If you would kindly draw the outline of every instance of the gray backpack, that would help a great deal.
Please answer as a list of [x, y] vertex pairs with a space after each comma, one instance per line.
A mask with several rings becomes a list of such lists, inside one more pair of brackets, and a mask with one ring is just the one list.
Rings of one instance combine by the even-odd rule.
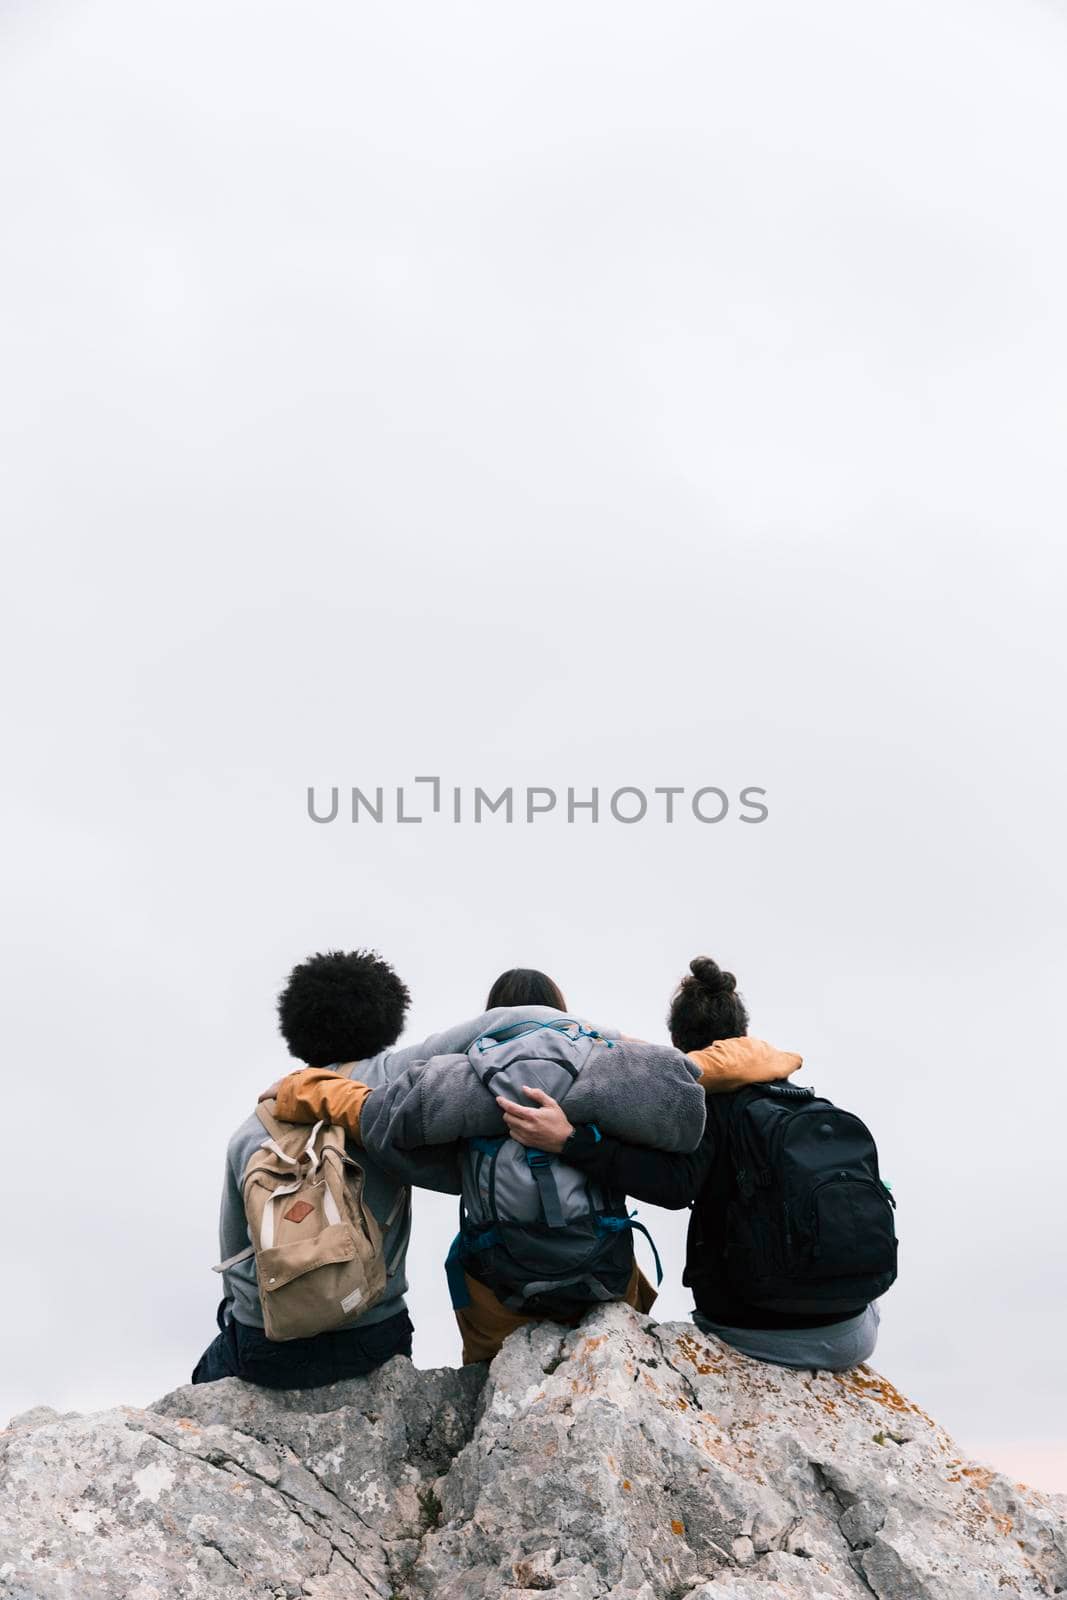
[[[572, 1166], [506, 1138], [472, 1138], [463, 1144], [460, 1228], [447, 1262], [454, 1306], [466, 1304], [463, 1270], [489, 1287], [509, 1309], [530, 1316], [567, 1317], [578, 1314], [596, 1303], [624, 1299], [634, 1268], [632, 1229], [648, 1232], [626, 1212], [625, 1195], [607, 1192]], [[562, 1018], [548, 1022], [522, 1022], [478, 1038], [467, 1052], [472, 1068], [489, 1092], [523, 1102], [522, 1084], [540, 1087], [565, 1107], [568, 1093], [594, 1050], [614, 1049], [613, 1042], [576, 1021]]]

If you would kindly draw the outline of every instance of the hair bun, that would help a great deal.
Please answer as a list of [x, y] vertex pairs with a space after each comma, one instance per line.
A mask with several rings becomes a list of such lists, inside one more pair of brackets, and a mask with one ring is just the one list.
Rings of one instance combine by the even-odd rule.
[[735, 976], [729, 972], [724, 972], [714, 960], [704, 955], [690, 961], [690, 971], [695, 979], [712, 994], [728, 994], [736, 991], [737, 983]]

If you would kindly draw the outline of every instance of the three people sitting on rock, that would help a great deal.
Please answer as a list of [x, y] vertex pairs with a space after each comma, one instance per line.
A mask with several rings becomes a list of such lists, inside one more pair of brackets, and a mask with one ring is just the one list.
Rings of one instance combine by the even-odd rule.
[[[280, 1029], [292, 1055], [307, 1064], [265, 1093], [279, 1123], [342, 1127], [363, 1177], [363, 1199], [380, 1228], [386, 1283], [374, 1304], [339, 1327], [304, 1338], [268, 1339], [241, 1186], [250, 1158], [265, 1143], [263, 1120], [251, 1115], [229, 1143], [220, 1228], [224, 1291], [218, 1335], [195, 1368], [194, 1383], [234, 1375], [275, 1389], [311, 1387], [370, 1372], [396, 1354], [411, 1354], [412, 1327], [405, 1305], [409, 1184], [461, 1195], [461, 1225], [447, 1267], [466, 1362], [492, 1359], [509, 1333], [534, 1319], [575, 1324], [595, 1303], [617, 1298], [648, 1312], [657, 1295], [636, 1264], [627, 1196], [672, 1209], [692, 1205], [684, 1281], [693, 1288], [697, 1325], [753, 1358], [786, 1366], [842, 1370], [873, 1353], [879, 1314], [869, 1298], [895, 1277], [895, 1241], [871, 1139], [859, 1121], [787, 1083], [802, 1059], [747, 1036], [748, 1016], [734, 979], [706, 957], [696, 959], [672, 998], [668, 1022], [672, 1046], [655, 1046], [592, 1027], [568, 1011], [559, 988], [544, 973], [516, 968], [496, 980], [482, 1015], [402, 1050], [395, 1047], [411, 997], [394, 970], [372, 953], [316, 955], [294, 969], [278, 1001]], [[793, 1210], [811, 1214], [818, 1239], [806, 1246], [805, 1261], [823, 1251], [823, 1282], [813, 1289], [782, 1261], [790, 1248], [789, 1206], [777, 1197], [787, 1179], [793, 1186]], [[768, 1117], [784, 1178], [767, 1169], [751, 1184], [739, 1166], [738, 1149], [758, 1148]]]

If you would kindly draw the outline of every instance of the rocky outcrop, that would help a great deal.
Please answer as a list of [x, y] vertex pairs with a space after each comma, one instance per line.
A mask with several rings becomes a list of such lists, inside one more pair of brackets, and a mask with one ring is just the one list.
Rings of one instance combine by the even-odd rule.
[[491, 1600], [526, 1600], [548, 1591], [559, 1600], [986, 1600], [1067, 1593], [1067, 1505], [964, 1461], [943, 1430], [868, 1367], [838, 1376], [788, 1372], [748, 1361], [685, 1323], [656, 1324], [621, 1305], [594, 1313], [573, 1333], [545, 1324], [514, 1334], [491, 1368], [419, 1372], [399, 1358], [370, 1378], [305, 1393], [272, 1394], [234, 1381], [176, 1391], [147, 1410], [125, 1408], [88, 1417], [29, 1412], [0, 1434], [0, 1595], [6, 1600], [237, 1600]]

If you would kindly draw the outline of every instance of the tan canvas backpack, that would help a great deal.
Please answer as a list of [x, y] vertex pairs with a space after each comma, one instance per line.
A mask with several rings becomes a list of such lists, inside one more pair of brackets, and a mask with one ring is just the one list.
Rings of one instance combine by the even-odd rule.
[[[215, 1270], [224, 1271], [254, 1254], [266, 1336], [279, 1342], [341, 1329], [359, 1318], [383, 1297], [387, 1275], [382, 1230], [365, 1200], [363, 1168], [346, 1153], [344, 1130], [321, 1121], [311, 1128], [279, 1121], [273, 1114], [277, 1103], [271, 1099], [256, 1106], [267, 1136], [248, 1161], [241, 1182], [251, 1245]], [[391, 1226], [409, 1197], [405, 1189], [385, 1226]]]

